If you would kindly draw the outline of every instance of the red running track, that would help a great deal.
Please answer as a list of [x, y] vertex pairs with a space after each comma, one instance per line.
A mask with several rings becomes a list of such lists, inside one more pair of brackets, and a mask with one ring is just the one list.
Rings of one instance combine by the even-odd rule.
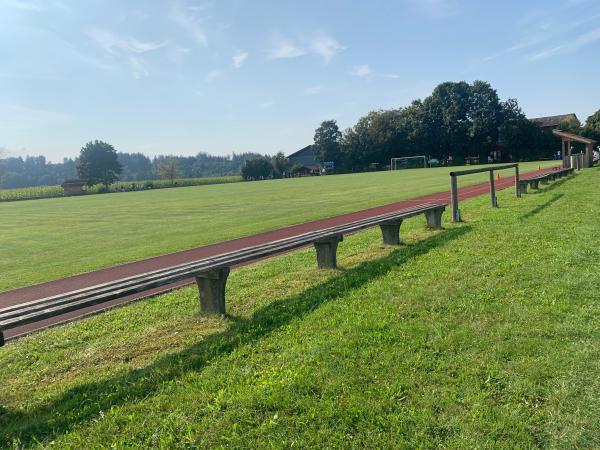
[[[287, 227], [240, 238], [173, 253], [112, 267], [0, 293], [0, 309], [6, 307], [111, 281], [201, 259], [251, 246], [265, 243], [328, 227], [336, 226], [355, 221], [416, 206], [423, 203], [432, 202], [450, 203], [450, 191], [437, 193], [328, 218]], [[193, 283], [193, 278], [165, 286], [68, 313], [59, 316], [5, 331], [5, 338], [8, 339], [40, 329], [66, 322], [85, 316], [137, 299], [168, 291], [186, 284]], [[459, 188], [459, 201], [490, 193], [488, 182]], [[496, 180], [496, 190], [514, 186], [514, 176]], [[548, 173], [548, 169], [524, 174], [521, 178], [526, 178], [542, 173]]]

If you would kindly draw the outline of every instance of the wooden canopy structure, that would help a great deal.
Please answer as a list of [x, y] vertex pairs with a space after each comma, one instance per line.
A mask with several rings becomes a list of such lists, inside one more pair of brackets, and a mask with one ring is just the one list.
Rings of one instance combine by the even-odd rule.
[[594, 140], [586, 138], [582, 136], [557, 130], [552, 130], [552, 134], [562, 139], [561, 154], [564, 169], [570, 167], [571, 145], [572, 142], [577, 142], [585, 145], [585, 150], [583, 158], [583, 167], [587, 168], [591, 166], [593, 161], [593, 148], [598, 143]]

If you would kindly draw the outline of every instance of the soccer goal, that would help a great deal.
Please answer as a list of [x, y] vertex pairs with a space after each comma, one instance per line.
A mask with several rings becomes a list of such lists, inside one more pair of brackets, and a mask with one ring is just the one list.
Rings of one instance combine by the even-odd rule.
[[391, 158], [390, 170], [394, 170], [414, 168], [424, 168], [428, 167], [427, 158], [426, 156], [412, 156], [408, 157]]

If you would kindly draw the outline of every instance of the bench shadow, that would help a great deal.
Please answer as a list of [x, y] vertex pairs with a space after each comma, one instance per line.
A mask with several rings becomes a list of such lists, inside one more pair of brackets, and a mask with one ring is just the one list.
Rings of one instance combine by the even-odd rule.
[[215, 359], [230, 353], [240, 346], [258, 341], [294, 320], [310, 313], [323, 304], [336, 300], [350, 290], [356, 289], [374, 280], [441, 245], [448, 243], [471, 231], [472, 227], [467, 225], [443, 231], [431, 237], [409, 246], [404, 245], [383, 258], [365, 262], [353, 268], [340, 271], [331, 279], [295, 295], [281, 298], [258, 310], [249, 319], [235, 318], [227, 330], [211, 335], [180, 352], [164, 356], [146, 367], [126, 371], [111, 378], [94, 382], [88, 382], [70, 389], [51, 401], [26, 412], [0, 407], [0, 448], [13, 446], [25, 447], [53, 439], [67, 433], [80, 424], [95, 420], [102, 412], [118, 406], [143, 400], [157, 392], [165, 383], [179, 378], [187, 373], [202, 370]]
[[525, 220], [536, 215], [546, 208], [550, 206], [564, 196], [565, 195], [560, 193], [554, 195], [548, 200], [542, 204], [538, 206], [532, 210], [524, 214], [520, 217], [521, 220]]

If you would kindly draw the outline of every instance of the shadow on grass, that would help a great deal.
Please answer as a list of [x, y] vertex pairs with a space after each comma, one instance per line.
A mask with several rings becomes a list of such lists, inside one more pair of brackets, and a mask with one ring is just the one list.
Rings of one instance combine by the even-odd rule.
[[276, 300], [255, 312], [250, 318], [233, 320], [229, 329], [212, 335], [178, 353], [162, 357], [151, 365], [119, 374], [110, 379], [87, 383], [74, 387], [53, 401], [26, 412], [0, 408], [0, 447], [15, 445], [21, 447], [51, 440], [70, 431], [79, 424], [96, 419], [100, 413], [114, 407], [142, 400], [158, 391], [165, 383], [181, 377], [189, 372], [200, 371], [214, 359], [233, 351], [239, 346], [257, 341], [289, 323], [294, 319], [306, 315], [325, 303], [335, 300], [348, 292], [385, 275], [390, 271], [428, 252], [432, 249], [458, 238], [471, 230], [470, 225], [444, 231], [410, 246], [399, 248], [383, 258], [365, 262], [354, 268], [338, 272], [332, 279], [310, 288], [300, 294]]
[[550, 206], [564, 196], [564, 194], [555, 194], [548, 200], [520, 217], [521, 220], [525, 220], [532, 217], [536, 215], [542, 211], [546, 208]]

